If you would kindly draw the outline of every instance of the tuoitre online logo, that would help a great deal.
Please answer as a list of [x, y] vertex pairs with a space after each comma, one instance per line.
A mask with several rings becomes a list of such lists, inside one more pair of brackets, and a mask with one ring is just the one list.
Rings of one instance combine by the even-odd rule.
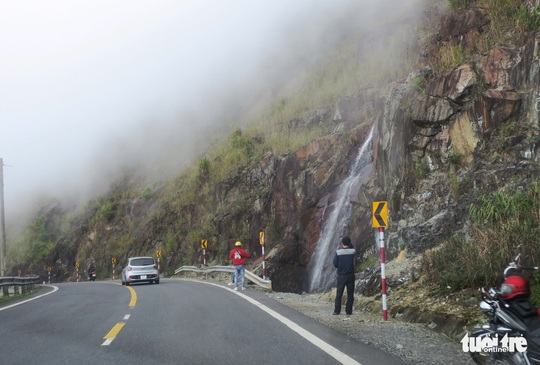
[[505, 352], [525, 352], [527, 349], [527, 340], [523, 337], [508, 337], [507, 333], [500, 341], [497, 336], [491, 337], [487, 336], [479, 337], [471, 337], [466, 333], [461, 340], [463, 352], [489, 352], [491, 353], [496, 352], [500, 353]]

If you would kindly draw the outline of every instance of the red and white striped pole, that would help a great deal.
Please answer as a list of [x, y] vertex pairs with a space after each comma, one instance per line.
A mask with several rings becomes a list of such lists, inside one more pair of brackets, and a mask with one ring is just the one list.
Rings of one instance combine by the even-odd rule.
[[265, 258], [264, 243], [262, 246], [262, 275], [263, 279], [266, 279], [266, 273], [265, 262]]
[[387, 293], [386, 286], [385, 263], [385, 254], [384, 231], [384, 227], [380, 227], [379, 229], [380, 251], [381, 271], [382, 293], [383, 316], [383, 318], [386, 322], [387, 318]]
[[266, 279], [265, 257], [264, 235], [264, 231], [261, 231], [260, 234], [260, 242], [262, 249], [262, 253], [261, 257], [262, 261], [262, 278], [265, 279]]

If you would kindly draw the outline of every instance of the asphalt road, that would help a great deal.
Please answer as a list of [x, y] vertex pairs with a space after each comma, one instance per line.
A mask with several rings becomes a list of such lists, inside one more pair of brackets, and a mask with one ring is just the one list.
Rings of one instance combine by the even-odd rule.
[[0, 341], [2, 350], [0, 362], [4, 364], [44, 365], [53, 364], [113, 364], [117, 365], [152, 364], [224, 364], [269, 364], [274, 365], [289, 364], [330, 365], [334, 364], [367, 365], [404, 365], [401, 360], [330, 329], [268, 297], [263, 291], [250, 288], [237, 293], [226, 286], [189, 280], [162, 279], [160, 284], [143, 284], [124, 287], [117, 282], [99, 282], [65, 283], [43, 288], [35, 299], [18, 304], [13, 301], [0, 306]]

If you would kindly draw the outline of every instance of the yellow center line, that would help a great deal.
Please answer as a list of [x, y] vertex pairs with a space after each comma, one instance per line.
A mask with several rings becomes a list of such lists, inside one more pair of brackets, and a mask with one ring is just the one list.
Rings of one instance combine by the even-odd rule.
[[137, 300], [137, 296], [136, 291], [132, 288], [128, 286], [125, 286], [130, 290], [131, 294], [131, 299], [129, 303], [129, 307], [135, 307]]
[[[131, 293], [131, 297], [130, 301], [128, 305], [130, 307], [135, 307], [136, 305], [137, 300], [137, 296], [136, 292], [133, 288], [129, 286], [125, 286], [130, 292]], [[120, 286], [122, 284], [111, 282], [111, 284], [119, 285]]]
[[[106, 341], [101, 345], [104, 346], [108, 346], [115, 338], [127, 322], [120, 322], [113, 326], [113, 328], [102, 338]], [[137, 296], [136, 291], [132, 288], [128, 286], [125, 287], [130, 291], [131, 295], [131, 298], [129, 303], [129, 307], [131, 308], [135, 307], [137, 300]], [[129, 316], [127, 316], [123, 319], [129, 318]], [[121, 284], [114, 283], [113, 284], [119, 285]]]
[[124, 322], [119, 322], [102, 338], [106, 340], [109, 339], [113, 339], [115, 338], [126, 323]]

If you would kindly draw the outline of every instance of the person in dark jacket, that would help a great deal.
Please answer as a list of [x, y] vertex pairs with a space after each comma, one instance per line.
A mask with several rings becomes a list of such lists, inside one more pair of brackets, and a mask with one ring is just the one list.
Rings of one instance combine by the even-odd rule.
[[94, 264], [95, 263], [91, 262], [87, 271], [88, 276], [88, 280], [92, 281], [93, 277], [92, 278], [92, 273], [95, 273], [95, 269]]
[[333, 264], [337, 269], [337, 289], [335, 301], [335, 306], [333, 315], [339, 315], [341, 311], [342, 298], [345, 287], [347, 288], [346, 314], [351, 316], [352, 312], [354, 299], [355, 271], [355, 259], [356, 251], [352, 246], [350, 238], [346, 236], [342, 238], [339, 249], [334, 253]]

